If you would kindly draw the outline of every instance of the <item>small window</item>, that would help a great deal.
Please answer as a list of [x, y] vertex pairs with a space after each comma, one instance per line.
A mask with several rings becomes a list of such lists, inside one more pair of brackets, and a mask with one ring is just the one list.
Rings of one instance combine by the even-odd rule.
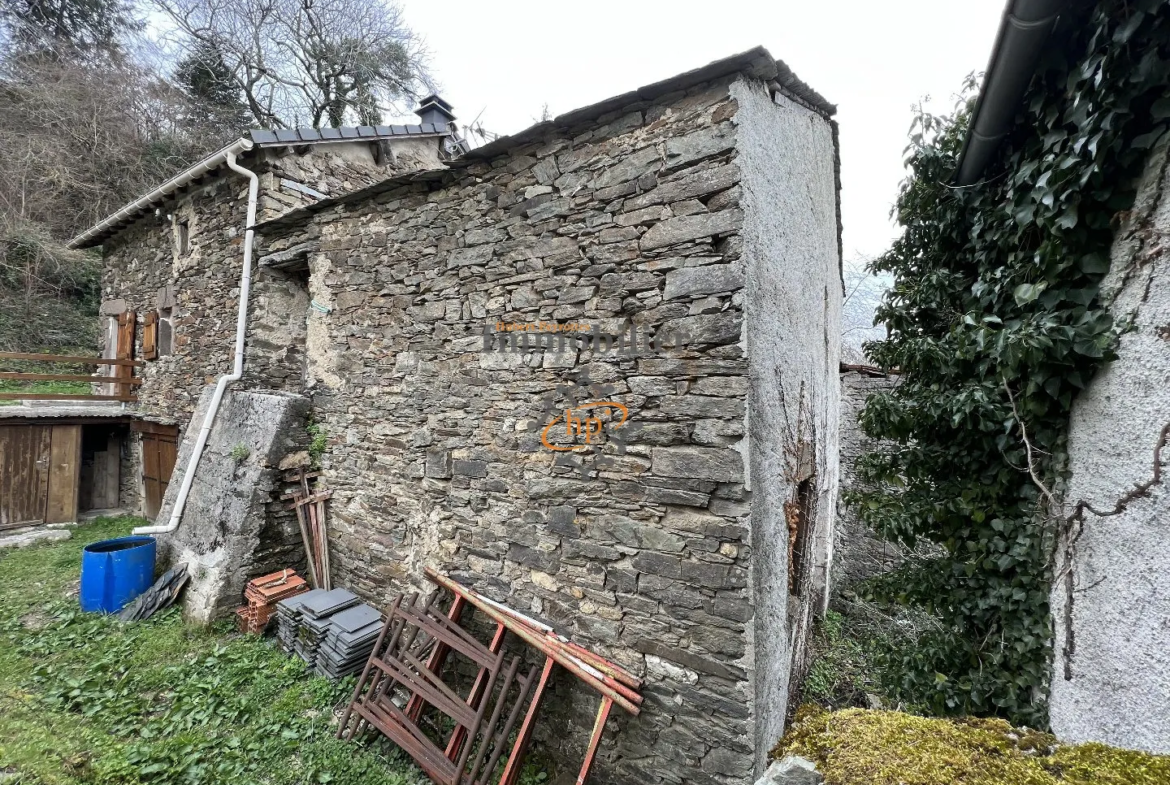
[[789, 531], [789, 592], [795, 596], [803, 596], [807, 587], [811, 557], [811, 528], [815, 510], [815, 502], [813, 478], [808, 478], [798, 483], [794, 499], [784, 504], [785, 515]]
[[160, 357], [171, 355], [173, 350], [173, 310], [170, 308], [163, 308], [158, 310], [157, 335], [156, 343], [157, 355]]
[[188, 220], [182, 220], [178, 222], [178, 245], [179, 255], [184, 256], [190, 254], [190, 229]]

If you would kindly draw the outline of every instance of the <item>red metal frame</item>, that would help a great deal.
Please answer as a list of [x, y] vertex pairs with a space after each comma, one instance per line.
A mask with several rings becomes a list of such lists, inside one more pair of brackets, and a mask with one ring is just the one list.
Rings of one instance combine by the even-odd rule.
[[[551, 627], [483, 596], [428, 568], [426, 578], [454, 597], [446, 615], [431, 608], [440, 591], [435, 592], [418, 608], [418, 594], [396, 599], [340, 723], [338, 737], [351, 739], [371, 726], [379, 730], [409, 753], [436, 783], [447, 785], [488, 785], [526, 701], [527, 709], [498, 782], [502, 785], [516, 785], [543, 699], [556, 666], [562, 666], [602, 697], [576, 785], [585, 785], [594, 762], [614, 704], [633, 715], [640, 713], [642, 681], [619, 666], [557, 634]], [[460, 698], [439, 676], [453, 650], [479, 664], [479, 672], [466, 698]], [[545, 657], [539, 680], [534, 669], [521, 676], [516, 656], [504, 669], [502, 647], [509, 632]], [[443, 751], [417, 727], [428, 704], [456, 723]], [[490, 644], [484, 645], [460, 626], [469, 606], [496, 623]], [[410, 694], [403, 710], [393, 703], [391, 692], [404, 690]], [[474, 749], [477, 755], [468, 770], [468, 758]], [[509, 700], [515, 686], [517, 698]], [[414, 647], [421, 631], [421, 643]]]

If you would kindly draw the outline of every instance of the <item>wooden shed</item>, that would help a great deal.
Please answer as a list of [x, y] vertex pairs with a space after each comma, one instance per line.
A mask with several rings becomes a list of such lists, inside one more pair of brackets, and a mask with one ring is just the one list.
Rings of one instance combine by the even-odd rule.
[[131, 417], [119, 407], [94, 407], [0, 406], [0, 530], [40, 524], [73, 522], [85, 511], [124, 507], [137, 508], [138, 499], [125, 499], [123, 489], [125, 466], [134, 464], [130, 436]]

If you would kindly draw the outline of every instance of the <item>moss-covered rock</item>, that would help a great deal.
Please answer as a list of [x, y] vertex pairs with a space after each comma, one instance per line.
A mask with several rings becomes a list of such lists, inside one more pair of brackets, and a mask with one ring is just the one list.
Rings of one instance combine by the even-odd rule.
[[794, 753], [814, 761], [829, 785], [1167, 785], [1170, 781], [1170, 758], [1108, 747], [1100, 744], [1060, 745], [1051, 734], [1015, 728], [1003, 720], [974, 718], [955, 720], [920, 717], [899, 712], [852, 709], [830, 712], [808, 705], [798, 712], [791, 728], [772, 752], [773, 759]]

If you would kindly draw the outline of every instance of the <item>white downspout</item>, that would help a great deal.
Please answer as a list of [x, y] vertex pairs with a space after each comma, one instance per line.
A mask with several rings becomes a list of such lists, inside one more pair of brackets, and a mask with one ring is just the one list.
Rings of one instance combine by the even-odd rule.
[[229, 149], [226, 153], [225, 161], [228, 167], [250, 180], [245, 230], [233, 370], [219, 379], [184, 473], [183, 479], [168, 524], [135, 528], [132, 534], [143, 535], [171, 533], [178, 528], [194, 479], [203, 452], [227, 386], [242, 378], [248, 305], [251, 280], [252, 253], [259, 187], [259, 179], [255, 173], [237, 164], [235, 149]]

